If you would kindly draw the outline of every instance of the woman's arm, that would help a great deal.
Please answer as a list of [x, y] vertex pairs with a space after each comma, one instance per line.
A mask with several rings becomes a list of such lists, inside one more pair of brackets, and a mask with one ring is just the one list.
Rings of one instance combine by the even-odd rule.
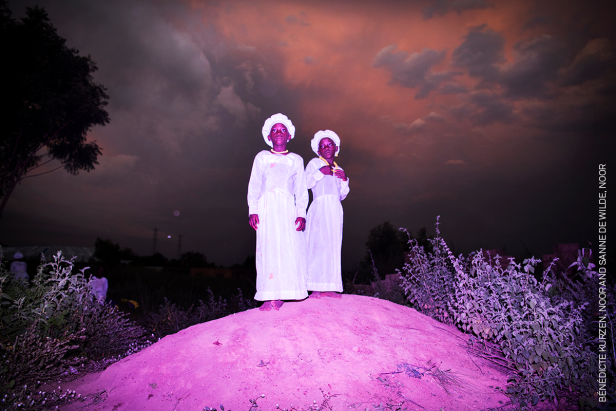
[[305, 171], [305, 175], [306, 185], [307, 189], [312, 189], [316, 184], [319, 181], [324, 177], [324, 173], [320, 171], [320, 167], [324, 164], [320, 159], [312, 159], [308, 164]]
[[258, 201], [261, 193], [261, 189], [263, 173], [263, 169], [259, 154], [258, 153], [254, 160], [249, 181], [247, 198], [249, 209], [249, 224], [256, 230], [259, 222], [258, 217]]
[[295, 180], [294, 182], [296, 210], [296, 217], [305, 219], [306, 215], [306, 209], [308, 205], [308, 191], [305, 177], [304, 172], [304, 164], [303, 159], [299, 156], [297, 156], [297, 160], [295, 163]]

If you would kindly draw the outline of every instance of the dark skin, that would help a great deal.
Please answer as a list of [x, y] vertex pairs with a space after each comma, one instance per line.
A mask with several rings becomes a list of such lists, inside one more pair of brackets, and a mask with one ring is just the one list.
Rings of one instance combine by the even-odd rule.
[[[290, 135], [285, 125], [277, 122], [272, 128], [268, 136], [268, 140], [272, 141], [274, 151], [281, 152], [286, 151], [287, 144], [290, 140]], [[258, 214], [251, 214], [249, 217], [249, 225], [257, 231], [259, 222]], [[305, 218], [301, 217], [297, 217], [295, 224], [297, 226], [296, 231], [305, 231], [306, 222]], [[279, 154], [282, 155], [286, 155], [289, 153]]]
[[333, 175], [343, 180], [343, 181], [347, 181], [347, 177], [344, 171], [338, 169], [333, 172], [333, 164], [336, 152], [338, 151], [338, 148], [334, 142], [329, 138], [323, 138], [319, 143], [318, 152], [320, 156], [326, 160], [330, 164], [324, 166], [319, 169], [325, 175]]

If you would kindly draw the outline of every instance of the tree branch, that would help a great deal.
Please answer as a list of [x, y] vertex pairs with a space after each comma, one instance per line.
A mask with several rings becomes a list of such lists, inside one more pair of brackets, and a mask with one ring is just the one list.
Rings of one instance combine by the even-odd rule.
[[33, 167], [26, 171], [26, 174], [31, 171], [43, 166], [53, 161], [55, 159], [53, 158], [48, 159], [50, 160], [43, 162], [45, 163], [39, 164]]
[[[63, 125], [54, 133], [41, 144], [36, 150], [32, 151], [32, 154], [24, 160], [22, 168], [22, 170], [35, 155], [37, 151], [38, 151], [49, 144], [53, 139], [57, 137], [58, 133], [61, 131], [73, 121], [74, 120], [69, 120]], [[23, 174], [27, 173], [27, 171], [26, 171], [19, 174]], [[22, 178], [18, 178], [19, 181]], [[45, 138], [46, 135], [42, 136]], [[16, 167], [16, 169], [18, 168], [20, 167]]]
[[[52, 170], [33, 175], [28, 175], [24, 177], [21, 178], [20, 181], [27, 178], [34, 177], [50, 173], [55, 171], [59, 169], [64, 167], [64, 165], [60, 165], [60, 166]], [[28, 171], [30, 171], [29, 169]]]
[[15, 143], [14, 149], [12, 154], [7, 164], [11, 164], [10, 163], [13, 159], [17, 150], [17, 147], [20, 139], [23, 133], [23, 130], [21, 130], [16, 142]]

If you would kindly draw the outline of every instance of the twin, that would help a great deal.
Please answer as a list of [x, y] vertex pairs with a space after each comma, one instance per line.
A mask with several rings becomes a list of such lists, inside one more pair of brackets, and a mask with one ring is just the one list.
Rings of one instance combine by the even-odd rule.
[[[349, 181], [345, 173], [333, 160], [340, 150], [340, 138], [331, 130], [317, 132], [311, 142], [312, 149], [318, 157], [312, 159], [304, 170], [303, 158], [286, 150], [287, 143], [294, 137], [295, 129], [291, 121], [283, 114], [276, 114], [265, 121], [262, 131], [263, 138], [272, 150], [258, 152], [254, 161], [248, 187], [249, 225], [257, 232], [256, 250], [257, 288], [255, 299], [264, 302], [261, 311], [279, 310], [285, 300], [301, 300], [308, 297], [308, 291], [312, 291], [310, 298], [325, 296], [340, 298], [343, 290], [341, 275], [341, 250], [343, 226], [343, 211], [341, 202], [349, 192]], [[312, 189], [313, 200], [306, 219], [306, 210], [308, 203], [308, 189]]]

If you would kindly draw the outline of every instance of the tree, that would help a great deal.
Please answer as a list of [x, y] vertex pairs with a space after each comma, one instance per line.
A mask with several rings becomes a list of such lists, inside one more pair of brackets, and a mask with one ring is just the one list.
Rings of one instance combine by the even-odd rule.
[[410, 231], [408, 234], [400, 230], [395, 229], [389, 221], [382, 224], [378, 225], [370, 230], [366, 244], [367, 250], [365, 257], [360, 263], [360, 268], [357, 272], [355, 279], [356, 283], [367, 283], [374, 281], [373, 268], [373, 263], [382, 278], [387, 274], [394, 273], [396, 269], [401, 269], [405, 261], [405, 253], [409, 251], [409, 240], [413, 239], [417, 241], [419, 246], [425, 247], [427, 251], [432, 251], [432, 246], [429, 240], [433, 236], [427, 236], [427, 231], [425, 227], [418, 230], [417, 237], [413, 237]]
[[[12, 19], [6, 0], [0, 0], [0, 54], [2, 58], [2, 81], [0, 87], [0, 108], [2, 115], [2, 127], [0, 135], [0, 215], [15, 188], [23, 179], [43, 175], [61, 168], [76, 176], [81, 170], [92, 171], [102, 150], [96, 142], [86, 142], [86, 135], [93, 125], [106, 125], [109, 121], [108, 113], [104, 109], [109, 98], [103, 86], [93, 82], [92, 74], [97, 70], [96, 64], [88, 57], [80, 56], [78, 50], [66, 46], [66, 40], [58, 35], [45, 10], [38, 7], [26, 8], [26, 16], [19, 21]], [[55, 160], [60, 161], [61, 165], [50, 171], [40, 172], [40, 168]]]
[[121, 261], [121, 249], [119, 243], [114, 243], [110, 240], [104, 240], [98, 237], [97, 238], [95, 244], [95, 251], [92, 257], [98, 260], [103, 264], [109, 267], [114, 267], [120, 265]]
[[374, 280], [372, 272], [372, 265], [374, 260], [374, 265], [381, 276], [388, 274], [394, 273], [396, 268], [400, 269], [404, 263], [404, 253], [408, 248], [406, 234], [394, 228], [391, 223], [388, 221], [378, 225], [370, 230], [366, 244], [367, 250], [364, 260], [360, 264], [360, 269], [357, 274], [356, 282], [361, 283], [368, 283]]
[[201, 253], [192, 251], [189, 251], [181, 254], [180, 263], [182, 267], [195, 268], [199, 268], [210, 267], [214, 265], [207, 262], [207, 259], [205, 255]]

